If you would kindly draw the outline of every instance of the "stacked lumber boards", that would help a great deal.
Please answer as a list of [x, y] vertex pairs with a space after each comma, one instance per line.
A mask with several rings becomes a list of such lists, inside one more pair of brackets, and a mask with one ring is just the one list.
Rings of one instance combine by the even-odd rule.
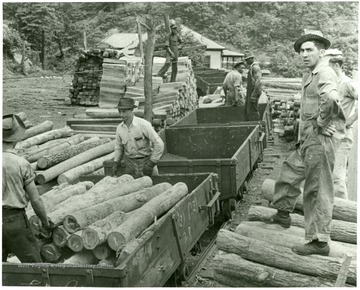
[[[356, 285], [356, 257], [357, 203], [346, 200], [336, 199], [334, 203], [333, 217], [329, 244], [330, 248], [329, 256], [312, 255], [308, 256], [300, 256], [292, 252], [292, 246], [305, 244], [304, 215], [291, 213], [292, 226], [287, 229], [275, 224], [265, 223], [272, 214], [276, 213], [276, 209], [259, 206], [251, 206], [248, 213], [248, 221], [240, 223], [234, 232], [220, 230], [217, 239], [217, 245], [220, 251], [215, 257], [214, 262], [215, 272], [214, 279], [225, 285], [236, 287], [248, 286], [277, 287], [334, 287], [335, 283], [339, 283], [340, 270], [345, 260], [351, 259], [349, 269], [346, 277], [346, 286]], [[262, 187], [262, 198], [272, 201], [275, 181], [266, 179]], [[300, 213], [303, 209], [302, 195], [297, 199], [296, 208]]]
[[[129, 174], [118, 177], [105, 177], [94, 185], [90, 182], [84, 182], [74, 185], [64, 184], [47, 193], [43, 200], [48, 211], [48, 215], [55, 225], [52, 233], [42, 240], [42, 256], [46, 262], [57, 263], [86, 264], [97, 264], [108, 267], [114, 267], [117, 260], [115, 256], [120, 254], [125, 247], [128, 252], [128, 245], [151, 226], [158, 219], [173, 207], [189, 193], [186, 184], [180, 182], [173, 185], [166, 183], [153, 184], [150, 177], [142, 177], [134, 180]], [[44, 233], [40, 222], [33, 214], [30, 208], [27, 213], [30, 218], [30, 222], [33, 228], [37, 229], [37, 233]]]

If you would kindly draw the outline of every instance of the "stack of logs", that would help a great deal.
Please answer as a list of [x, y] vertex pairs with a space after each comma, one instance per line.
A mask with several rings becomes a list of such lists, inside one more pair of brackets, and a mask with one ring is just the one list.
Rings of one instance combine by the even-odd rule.
[[274, 132], [279, 134], [280, 137], [284, 137], [289, 142], [297, 139], [297, 135], [299, 123], [299, 117], [300, 103], [301, 79], [281, 78], [262, 78], [263, 89], [270, 100], [272, 112], [272, 117], [274, 125]]
[[[304, 215], [294, 213], [290, 214], [292, 221], [292, 227], [285, 229], [278, 225], [266, 223], [272, 214], [276, 213], [276, 209], [260, 206], [253, 206], [249, 209], [248, 216], [249, 222], [243, 222], [236, 228], [235, 232], [224, 230], [220, 231], [217, 238], [217, 245], [220, 251], [214, 259], [215, 274], [214, 278], [220, 283], [235, 287], [332, 287], [336, 286], [340, 287], [356, 285], [356, 254], [357, 206], [356, 202], [335, 198], [330, 236], [331, 240], [329, 244], [330, 248], [329, 256], [312, 255], [308, 256], [301, 256], [293, 253], [291, 248], [295, 245], [305, 244]], [[275, 181], [267, 179], [262, 186], [262, 198], [271, 201], [274, 193]], [[303, 210], [302, 194], [297, 200], [296, 209], [300, 214]], [[344, 265], [350, 261], [349, 269]]]
[[49, 232], [43, 229], [41, 223], [30, 207], [27, 211], [31, 226], [36, 236], [40, 237], [41, 253], [44, 261], [52, 263], [79, 264], [85, 265], [96, 264], [106, 267], [114, 267], [122, 262], [133, 250], [139, 236], [145, 231], [157, 220], [188, 194], [188, 189], [185, 183], [179, 182], [173, 185], [165, 182], [153, 185], [151, 178], [146, 176], [134, 180], [130, 175], [123, 175], [119, 177], [106, 176], [94, 185], [92, 182], [86, 181], [71, 185], [66, 183], [54, 188], [41, 196], [49, 217], [54, 224], [53, 230]]
[[75, 134], [73, 130], [67, 126], [57, 129], [53, 129], [54, 123], [50, 121], [45, 121], [37, 125], [26, 130], [22, 141], [18, 142], [15, 147], [16, 153], [29, 161], [36, 174], [36, 182], [39, 184], [44, 184], [57, 178], [58, 185], [65, 182], [71, 183], [77, 182], [80, 175], [92, 173], [102, 168], [104, 161], [114, 158], [114, 142], [109, 138], [103, 138], [95, 137], [85, 140], [84, 136], [80, 134]]

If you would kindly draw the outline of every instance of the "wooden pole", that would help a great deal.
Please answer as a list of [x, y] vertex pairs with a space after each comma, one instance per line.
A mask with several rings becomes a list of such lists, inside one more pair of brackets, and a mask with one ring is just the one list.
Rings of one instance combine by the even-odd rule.
[[45, 70], [45, 32], [42, 28], [42, 39], [41, 52], [41, 56], [42, 70]]
[[22, 73], [25, 75], [27, 75], [25, 69], [25, 41], [22, 41], [22, 52], [21, 67]]
[[83, 40], [84, 50], [87, 50], [87, 36], [86, 31], [83, 31]]
[[352, 256], [348, 256], [346, 253], [344, 256], [345, 257], [338, 274], [337, 279], [335, 283], [335, 287], [345, 287], [345, 285], [351, 262], [352, 258]]
[[140, 22], [138, 18], [138, 16], [136, 20], [137, 23], [137, 27], [139, 43], [140, 55], [140, 56], [143, 60], [144, 54], [143, 44], [142, 37], [142, 32]]
[[353, 145], [350, 152], [348, 160], [348, 167], [347, 174], [348, 172], [347, 184], [348, 196], [349, 200], [356, 201], [357, 201], [357, 159], [358, 133], [357, 128], [358, 130], [358, 122], [357, 120], [354, 124], [353, 129]]
[[171, 30], [170, 32], [170, 23], [169, 16], [166, 12], [166, 14], [164, 14], [164, 18], [166, 33], [169, 34], [170, 34]]

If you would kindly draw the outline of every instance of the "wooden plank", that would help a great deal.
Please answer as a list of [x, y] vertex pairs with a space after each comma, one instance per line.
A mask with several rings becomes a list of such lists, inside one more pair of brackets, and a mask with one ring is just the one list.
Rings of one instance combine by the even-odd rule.
[[345, 258], [342, 264], [339, 272], [334, 286], [337, 287], [344, 287], [346, 282], [347, 276], [350, 268], [352, 257], [345, 254]]
[[74, 130], [77, 131], [84, 131], [103, 132], [107, 134], [109, 132], [116, 132], [116, 129], [118, 125], [114, 125], [106, 124], [108, 125], [102, 124], [103, 125], [85, 124], [74, 124], [70, 127]]
[[354, 142], [349, 155], [348, 168], [348, 177], [347, 182], [348, 196], [349, 200], [356, 201], [357, 201], [357, 158], [358, 136], [358, 122], [357, 120], [354, 124], [353, 131], [353, 140]]
[[111, 64], [118, 64], [127, 65], [127, 61], [125, 60], [112, 59], [108, 58], [103, 58], [103, 65], [108, 63]]
[[66, 122], [67, 126], [70, 126], [74, 124], [119, 124], [123, 121], [122, 120], [121, 118], [94, 118], [89, 119], [68, 119]]

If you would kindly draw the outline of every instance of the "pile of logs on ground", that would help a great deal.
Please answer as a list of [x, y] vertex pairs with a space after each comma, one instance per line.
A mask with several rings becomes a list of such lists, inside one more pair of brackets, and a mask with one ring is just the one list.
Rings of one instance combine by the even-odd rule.
[[[305, 244], [304, 215], [295, 213], [291, 213], [292, 226], [287, 229], [275, 224], [266, 223], [271, 215], [277, 212], [274, 208], [258, 206], [251, 206], [248, 213], [248, 222], [241, 222], [234, 232], [226, 230], [220, 230], [217, 239], [218, 252], [214, 260], [214, 279], [221, 283], [233, 287], [335, 287], [356, 286], [356, 235], [357, 225], [356, 221], [357, 213], [357, 206], [356, 202], [335, 198], [329, 246], [330, 250], [329, 256], [312, 255], [308, 256], [301, 256], [293, 253], [291, 248], [295, 245]], [[265, 180], [262, 189], [262, 197], [270, 201], [273, 199], [275, 180]], [[299, 196], [296, 205], [297, 212], [301, 213], [303, 209], [302, 196]], [[349, 267], [345, 266], [350, 259]]]
[[293, 78], [262, 78], [263, 89], [266, 93], [271, 102], [272, 116], [274, 127], [274, 132], [279, 134], [280, 137], [284, 137], [288, 141], [292, 141], [297, 139], [297, 135], [299, 123], [299, 117], [300, 103], [301, 79]]
[[93, 173], [103, 167], [103, 162], [114, 158], [114, 142], [109, 138], [103, 138], [97, 137], [87, 138], [80, 134], [76, 134], [72, 129], [67, 126], [57, 129], [53, 129], [54, 124], [50, 121], [46, 121], [26, 130], [23, 140], [17, 143], [15, 149], [17, 154], [29, 161], [36, 174], [36, 182], [39, 184], [45, 184], [55, 179], [59, 184], [64, 183], [73, 183], [77, 182], [80, 175]]
[[41, 223], [31, 208], [27, 209], [27, 214], [32, 228], [36, 236], [40, 236], [41, 254], [45, 262], [71, 264], [97, 264], [107, 267], [116, 267], [133, 247], [134, 240], [150, 227], [156, 220], [162, 216], [188, 194], [188, 189], [185, 183], [179, 182], [173, 185], [165, 182], [154, 185], [150, 177], [143, 177], [135, 179], [129, 175], [123, 175], [119, 177], [107, 176], [94, 185], [92, 182], [86, 181], [72, 185], [65, 183], [54, 188], [41, 196], [49, 217], [54, 224], [53, 232], [48, 232], [42, 228]]

